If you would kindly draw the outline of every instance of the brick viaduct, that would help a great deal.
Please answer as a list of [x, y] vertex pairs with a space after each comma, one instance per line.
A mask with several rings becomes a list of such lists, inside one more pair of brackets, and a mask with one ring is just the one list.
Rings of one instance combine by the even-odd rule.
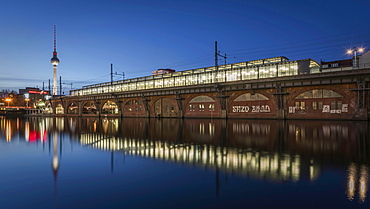
[[53, 116], [82, 116], [105, 117], [157, 117], [190, 118], [223, 118], [276, 119], [326, 119], [349, 120], [368, 120], [369, 109], [368, 86], [370, 79], [370, 68], [366, 69], [321, 73], [253, 80], [249, 80], [188, 86], [182, 87], [107, 93], [82, 96], [65, 96], [55, 97], [48, 101], [48, 106], [53, 109]]

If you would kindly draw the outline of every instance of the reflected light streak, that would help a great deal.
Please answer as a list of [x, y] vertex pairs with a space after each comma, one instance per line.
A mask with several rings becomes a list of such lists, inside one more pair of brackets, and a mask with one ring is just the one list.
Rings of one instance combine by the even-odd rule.
[[81, 135], [81, 144], [94, 148], [113, 151], [122, 151], [131, 155], [138, 155], [150, 158], [160, 159], [177, 163], [184, 163], [209, 168], [217, 168], [223, 171], [245, 175], [277, 181], [287, 180], [294, 181], [299, 181], [301, 174], [301, 160], [299, 155], [292, 156], [288, 154], [282, 155], [274, 153], [270, 153], [246, 150], [230, 147], [223, 147], [204, 144], [200, 145], [183, 143], [177, 144], [172, 142], [156, 141], [150, 141], [138, 139], [109, 137], [97, 134], [86, 133]]
[[348, 168], [348, 172], [347, 193], [347, 198], [352, 201], [355, 197], [356, 195], [356, 188], [358, 191], [358, 195], [359, 201], [360, 203], [364, 203], [366, 199], [368, 188], [368, 166], [362, 165], [360, 167], [354, 163], [351, 163]]
[[367, 166], [362, 165], [360, 170], [359, 187], [359, 198], [360, 202], [364, 203], [366, 198], [368, 187], [368, 170]]
[[9, 120], [7, 120], [5, 130], [6, 140], [7, 142], [11, 141], [12, 138], [11, 123]]
[[348, 170], [348, 174], [347, 193], [347, 197], [349, 200], [353, 200], [355, 195], [355, 181], [357, 174], [356, 165], [352, 163], [351, 165], [350, 163]]
[[25, 141], [28, 142], [29, 141], [30, 129], [30, 125], [28, 121], [26, 121], [25, 124]]

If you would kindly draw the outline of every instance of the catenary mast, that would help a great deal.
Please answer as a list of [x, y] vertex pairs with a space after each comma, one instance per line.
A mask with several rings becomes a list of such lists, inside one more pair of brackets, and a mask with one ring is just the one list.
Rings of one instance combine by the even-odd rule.
[[53, 95], [57, 95], [58, 94], [57, 89], [57, 67], [60, 62], [58, 58], [57, 59], [56, 42], [56, 25], [54, 25], [54, 46], [53, 57], [51, 58], [51, 62], [53, 66], [54, 73], [53, 78], [54, 79], [53, 82]]

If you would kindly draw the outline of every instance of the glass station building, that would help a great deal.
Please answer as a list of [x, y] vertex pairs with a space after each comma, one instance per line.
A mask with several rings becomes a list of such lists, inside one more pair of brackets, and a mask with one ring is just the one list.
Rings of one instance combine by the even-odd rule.
[[159, 89], [163, 88], [178, 87], [216, 83], [243, 81], [278, 77], [291, 76], [305, 74], [320, 73], [320, 65], [315, 60], [309, 59], [290, 61], [285, 57], [281, 56], [279, 57], [269, 58], [236, 63], [224, 65], [202, 68], [170, 73], [136, 78], [90, 85], [81, 87], [83, 89], [71, 90], [71, 96], [78, 96], [119, 92], [125, 92], [139, 90]]

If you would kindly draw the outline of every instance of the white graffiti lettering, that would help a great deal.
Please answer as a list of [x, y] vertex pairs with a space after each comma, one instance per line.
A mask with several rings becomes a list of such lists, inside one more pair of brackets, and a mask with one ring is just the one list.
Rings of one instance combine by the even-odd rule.
[[337, 109], [331, 110], [329, 105], [323, 105], [323, 109], [322, 112], [325, 113], [330, 113], [335, 114], [333, 113], [340, 114], [344, 112], [348, 112], [348, 104], [343, 104], [342, 107], [342, 109]]
[[342, 110], [340, 111], [344, 112], [348, 112], [348, 104], [343, 104], [342, 106]]
[[[322, 108], [322, 113], [340, 114], [343, 113], [348, 112], [348, 104], [342, 104], [342, 105], [341, 109], [335, 109], [331, 110], [330, 107], [330, 105], [323, 105]], [[299, 109], [294, 106], [289, 106], [289, 110], [288, 108], [289, 113], [294, 114], [294, 113], [298, 113], [300, 111], [298, 111]]]
[[323, 105], [323, 107], [322, 112], [325, 113], [329, 113], [330, 111], [330, 106], [328, 105]]
[[264, 105], [260, 106], [251, 106], [251, 108], [248, 106], [232, 106], [232, 112], [243, 112], [248, 113], [252, 108], [252, 111], [250, 111], [254, 113], [265, 112], [269, 112], [271, 111], [269, 105]]

